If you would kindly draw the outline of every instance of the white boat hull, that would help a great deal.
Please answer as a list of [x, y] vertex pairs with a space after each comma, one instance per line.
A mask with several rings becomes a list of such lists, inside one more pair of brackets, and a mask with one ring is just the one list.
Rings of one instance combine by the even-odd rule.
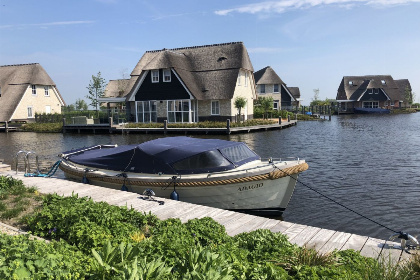
[[[273, 166], [266, 164], [262, 167], [258, 166], [233, 172], [213, 174], [184, 175], [179, 179], [175, 188], [181, 201], [217, 208], [248, 212], [257, 212], [269, 215], [278, 215], [286, 209], [295, 188], [298, 172], [290, 176], [282, 176], [278, 178], [267, 178], [266, 174], [273, 171]], [[147, 189], [153, 190], [157, 197], [169, 198], [174, 189], [171, 175], [162, 175], [126, 173], [126, 180], [120, 177], [116, 181], [117, 172], [101, 170], [91, 170], [86, 174], [90, 184], [121, 190], [123, 183], [129, 191], [141, 194]], [[82, 181], [86, 167], [63, 162], [60, 166], [67, 178], [78, 181]], [[308, 165], [301, 160], [286, 163], [282, 162], [282, 169], [287, 170], [296, 166], [303, 166], [305, 171]]]

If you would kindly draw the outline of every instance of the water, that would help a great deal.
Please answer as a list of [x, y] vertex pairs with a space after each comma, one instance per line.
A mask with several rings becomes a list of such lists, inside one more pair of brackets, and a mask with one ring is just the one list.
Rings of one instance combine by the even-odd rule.
[[[361, 217], [321, 196], [307, 187], [313, 188], [334, 200], [393, 230], [403, 230], [415, 236], [420, 234], [420, 185], [420, 113], [406, 115], [334, 116], [332, 121], [299, 122], [297, 126], [282, 130], [245, 134], [210, 136], [202, 136], [245, 142], [262, 157], [298, 157], [306, 159], [310, 168], [300, 175], [298, 184], [289, 206], [282, 217], [286, 221], [385, 239], [389, 238], [393, 232]], [[10, 164], [18, 150], [32, 150], [37, 152], [41, 159], [56, 160], [59, 153], [74, 148], [99, 144], [131, 144], [145, 142], [163, 135], [94, 135], [21, 133], [13, 132], [8, 134], [0, 132], [0, 157]]]

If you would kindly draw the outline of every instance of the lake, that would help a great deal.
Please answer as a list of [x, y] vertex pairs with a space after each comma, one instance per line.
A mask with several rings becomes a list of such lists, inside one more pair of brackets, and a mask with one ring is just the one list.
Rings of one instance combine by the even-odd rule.
[[[206, 138], [210, 137], [244, 142], [263, 158], [271, 157], [276, 158], [297, 157], [306, 159], [310, 168], [301, 174], [292, 199], [282, 217], [285, 221], [375, 237], [387, 240], [393, 232], [370, 221], [336, 204], [316, 193], [311, 188], [385, 226], [397, 231], [403, 230], [416, 237], [420, 232], [420, 113], [403, 115], [347, 115], [333, 116], [331, 121], [301, 121], [295, 126], [281, 130], [242, 134], [211, 136], [193, 136]], [[70, 149], [99, 144], [130, 144], [139, 143], [164, 136], [147, 134], [116, 135], [68, 134], [51, 134], [19, 132], [0, 133], [0, 157], [10, 164], [18, 150], [35, 151], [41, 159], [56, 161], [59, 153]]]

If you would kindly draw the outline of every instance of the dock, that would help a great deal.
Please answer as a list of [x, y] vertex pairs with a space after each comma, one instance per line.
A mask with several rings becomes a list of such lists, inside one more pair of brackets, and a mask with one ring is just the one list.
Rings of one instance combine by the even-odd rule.
[[168, 127], [166, 123], [160, 128], [127, 128], [122, 124], [102, 124], [63, 124], [63, 133], [72, 133], [115, 134], [186, 134], [212, 134], [221, 135], [225, 134], [246, 133], [273, 130], [278, 130], [297, 125], [297, 120], [287, 120], [283, 122], [266, 125], [262, 125], [239, 127], [232, 127], [228, 124], [226, 127], [220, 128], [174, 128]]
[[159, 219], [178, 218], [183, 222], [196, 218], [210, 217], [219, 223], [225, 226], [226, 231], [231, 237], [240, 233], [253, 231], [259, 229], [267, 229], [287, 235], [290, 242], [300, 246], [312, 248], [322, 253], [326, 253], [338, 250], [354, 249], [364, 256], [380, 259], [391, 260], [396, 263], [406, 260], [411, 256], [405, 251], [401, 250], [400, 243], [349, 233], [342, 232], [266, 218], [220, 209], [157, 197], [156, 200], [163, 201], [163, 205], [155, 201], [144, 200], [145, 197], [139, 194], [74, 182], [58, 178], [25, 177], [21, 171], [17, 174], [13, 171], [0, 171], [0, 175], [7, 176], [22, 180], [27, 187], [36, 187], [40, 193], [48, 194], [53, 193], [65, 196], [77, 194], [81, 197], [89, 197], [98, 202], [102, 201], [114, 205], [132, 207], [138, 211], [155, 214]]

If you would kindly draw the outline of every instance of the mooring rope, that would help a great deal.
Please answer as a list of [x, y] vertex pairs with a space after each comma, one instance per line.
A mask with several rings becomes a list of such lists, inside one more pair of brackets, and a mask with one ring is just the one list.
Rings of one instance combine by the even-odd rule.
[[402, 233], [401, 231], [397, 231], [374, 220], [358, 212], [339, 202], [331, 198], [312, 187], [302, 182], [296, 178], [295, 179], [292, 175], [294, 174], [289, 174], [285, 172], [287, 171], [280, 169], [278, 169], [278, 167], [274, 165], [276, 169], [277, 169], [285, 173], [286, 173], [287, 176], [291, 176], [290, 177], [309, 189], [315, 192], [325, 198], [348, 210], [360, 216], [361, 217], [366, 219], [374, 223], [391, 231], [395, 233]]

